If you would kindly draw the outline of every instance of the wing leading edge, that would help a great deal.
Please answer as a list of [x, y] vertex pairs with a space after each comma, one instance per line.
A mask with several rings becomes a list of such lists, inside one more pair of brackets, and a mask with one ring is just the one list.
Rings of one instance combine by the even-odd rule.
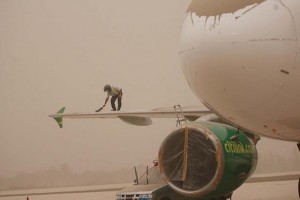
[[56, 114], [49, 115], [49, 117], [54, 118], [60, 127], [61, 129], [63, 126], [63, 118], [87, 119], [90, 118], [118, 118], [127, 123], [132, 125], [143, 126], [147, 126], [152, 124], [152, 118], [182, 118], [186, 119], [190, 121], [194, 121], [200, 117], [210, 114], [212, 114], [212, 112], [206, 108], [200, 107], [182, 107], [179, 112], [175, 109], [169, 108], [162, 109], [158, 109], [147, 111], [115, 111], [111, 112], [91, 113], [64, 113], [65, 107], [61, 108]]

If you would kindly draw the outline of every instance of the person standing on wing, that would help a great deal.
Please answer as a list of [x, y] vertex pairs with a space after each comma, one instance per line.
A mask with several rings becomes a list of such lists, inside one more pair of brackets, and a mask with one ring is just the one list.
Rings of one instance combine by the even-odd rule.
[[104, 105], [99, 109], [94, 112], [98, 112], [100, 111], [105, 107], [107, 102], [108, 102], [110, 95], [111, 97], [111, 103], [112, 111], [116, 111], [116, 109], [115, 102], [117, 98], [118, 100], [118, 112], [121, 108], [122, 104], [122, 96], [123, 94], [122, 89], [120, 89], [117, 87], [112, 86], [108, 84], [107, 83], [104, 87], [104, 92], [107, 92], [107, 97], [106, 97]]

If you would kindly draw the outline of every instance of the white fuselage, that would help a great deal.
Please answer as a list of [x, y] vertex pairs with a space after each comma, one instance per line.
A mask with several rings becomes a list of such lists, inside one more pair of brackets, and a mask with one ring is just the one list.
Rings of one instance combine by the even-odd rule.
[[247, 131], [278, 139], [294, 141], [300, 141], [300, 10], [300, 0], [193, 0], [187, 11], [182, 25], [180, 54], [182, 58], [184, 74], [190, 86], [198, 98], [210, 109], [223, 119], [236, 126]]

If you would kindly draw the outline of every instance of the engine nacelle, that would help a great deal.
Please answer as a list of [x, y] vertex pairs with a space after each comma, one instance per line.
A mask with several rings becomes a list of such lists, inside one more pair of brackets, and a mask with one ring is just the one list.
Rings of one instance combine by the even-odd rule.
[[248, 177], [254, 172], [257, 164], [257, 153], [255, 145], [251, 139], [246, 136], [243, 132], [233, 127], [223, 124], [203, 121], [188, 124], [173, 131], [162, 143], [159, 152], [159, 162], [161, 173], [169, 186], [175, 191], [187, 197], [197, 197], [210, 198], [222, 196], [232, 193], [236, 189], [245, 182]]

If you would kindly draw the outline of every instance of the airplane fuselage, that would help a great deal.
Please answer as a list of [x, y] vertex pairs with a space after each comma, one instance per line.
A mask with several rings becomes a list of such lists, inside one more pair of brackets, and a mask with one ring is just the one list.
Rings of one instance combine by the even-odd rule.
[[182, 25], [180, 54], [182, 58], [184, 74], [192, 90], [203, 103], [220, 117], [226, 121], [246, 131], [278, 139], [293, 141], [300, 141], [300, 31], [300, 0], [294, 0], [199, 0], [193, 0], [187, 11]]

